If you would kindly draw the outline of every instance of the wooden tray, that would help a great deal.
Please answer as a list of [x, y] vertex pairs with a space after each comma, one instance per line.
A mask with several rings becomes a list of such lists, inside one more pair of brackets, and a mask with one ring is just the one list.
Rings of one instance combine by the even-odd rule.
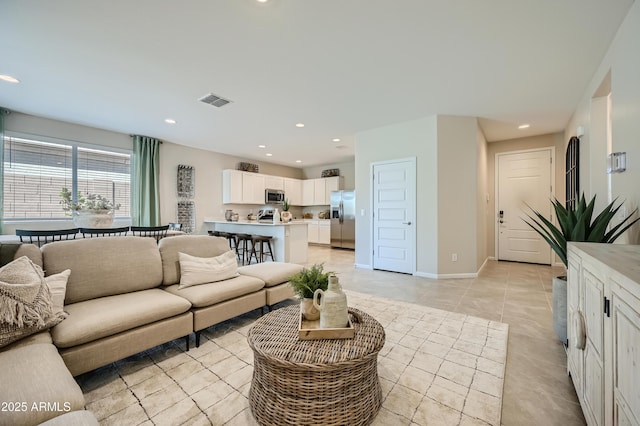
[[348, 326], [344, 328], [320, 328], [320, 320], [313, 320], [313, 321], [304, 319], [302, 313], [300, 314], [299, 329], [299, 339], [302, 340], [331, 339], [350, 339], [355, 337], [355, 330], [352, 322], [350, 316]]

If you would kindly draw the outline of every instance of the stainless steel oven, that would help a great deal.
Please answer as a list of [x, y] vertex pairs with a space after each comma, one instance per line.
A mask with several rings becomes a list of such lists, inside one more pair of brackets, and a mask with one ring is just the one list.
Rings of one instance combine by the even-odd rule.
[[265, 189], [265, 203], [271, 205], [276, 205], [283, 204], [285, 199], [285, 195], [284, 191], [275, 189]]

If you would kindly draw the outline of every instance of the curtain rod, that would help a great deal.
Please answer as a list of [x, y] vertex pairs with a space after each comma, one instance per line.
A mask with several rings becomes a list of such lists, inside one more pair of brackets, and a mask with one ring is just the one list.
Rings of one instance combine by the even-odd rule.
[[[130, 137], [140, 136], [144, 136], [143, 135], [139, 135], [129, 134]], [[161, 144], [165, 143], [163, 141], [158, 139], [158, 140], [160, 143]], [[145, 136], [143, 137], [147, 137], [149, 136]], [[157, 138], [152, 138], [155, 139]]]

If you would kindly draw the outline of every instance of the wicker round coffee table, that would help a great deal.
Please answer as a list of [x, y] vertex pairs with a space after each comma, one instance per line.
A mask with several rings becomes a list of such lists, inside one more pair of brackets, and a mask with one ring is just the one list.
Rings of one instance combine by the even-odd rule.
[[377, 372], [377, 355], [385, 341], [384, 329], [374, 318], [359, 310], [350, 308], [360, 318], [358, 323], [354, 323], [355, 337], [350, 339], [299, 340], [298, 331], [300, 310], [298, 305], [279, 309], [268, 314], [256, 321], [248, 333], [248, 342], [254, 353], [254, 371], [249, 396], [251, 411], [260, 425], [331, 425], [335, 424], [352, 425], [364, 425], [372, 422], [381, 406], [381, 390]]

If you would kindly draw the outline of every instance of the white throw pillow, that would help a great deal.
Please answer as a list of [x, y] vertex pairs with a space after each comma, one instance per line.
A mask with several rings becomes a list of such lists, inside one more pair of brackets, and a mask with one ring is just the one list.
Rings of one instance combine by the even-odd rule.
[[48, 276], [45, 277], [45, 281], [50, 291], [54, 312], [64, 312], [64, 302], [66, 291], [67, 282], [72, 270], [68, 269], [59, 273]]
[[194, 285], [203, 284], [224, 280], [238, 276], [236, 256], [235, 251], [229, 250], [221, 255], [210, 258], [203, 258], [191, 256], [185, 253], [179, 252], [180, 275], [180, 283], [178, 288], [181, 289]]

